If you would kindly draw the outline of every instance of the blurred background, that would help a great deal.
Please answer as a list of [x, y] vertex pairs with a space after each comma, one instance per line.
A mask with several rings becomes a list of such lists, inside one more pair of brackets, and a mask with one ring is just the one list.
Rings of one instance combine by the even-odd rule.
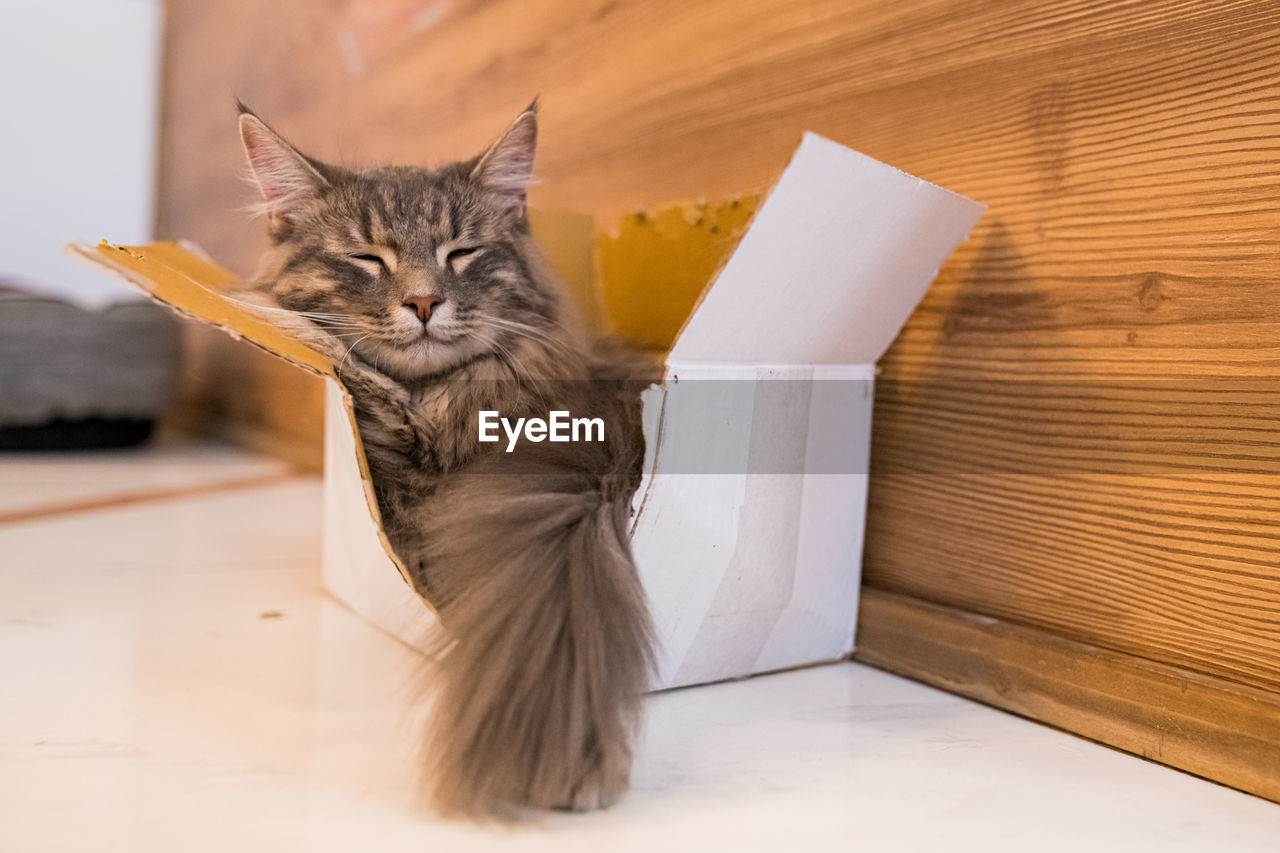
[[159, 0], [56, 0], [46, 3], [11, 2], [0, 5], [0, 65], [5, 81], [0, 157], [4, 164], [3, 206], [0, 210], [0, 448], [87, 447], [134, 444], [147, 439], [153, 422], [172, 401], [178, 370], [178, 324], [131, 289], [63, 256], [68, 239], [96, 240], [111, 234], [126, 243], [147, 242], [154, 231], [163, 9]]
[[[1270, 797], [1280, 797], [1280, 755], [1266, 710], [1280, 702], [1280, 499], [1274, 387], [1280, 363], [1280, 7], [1271, 2], [1160, 0], [383, 0], [12, 0], [0, 6], [0, 65], [5, 71], [0, 281], [0, 413], [13, 443], [39, 443], [42, 424], [71, 444], [141, 441], [155, 417], [169, 434], [211, 436], [307, 470], [320, 464], [322, 383], [204, 327], [176, 324], [109, 281], [60, 257], [66, 241], [192, 239], [230, 269], [246, 275], [266, 242], [261, 223], [250, 219], [232, 98], [241, 97], [308, 154], [348, 165], [439, 162], [477, 153], [536, 94], [542, 102], [536, 206], [592, 213], [605, 229], [621, 215], [667, 202], [765, 192], [806, 129], [989, 205], [987, 215], [952, 259], [879, 367], [859, 656], [864, 660]], [[1171, 684], [1207, 691], [1194, 702], [1163, 691]]]

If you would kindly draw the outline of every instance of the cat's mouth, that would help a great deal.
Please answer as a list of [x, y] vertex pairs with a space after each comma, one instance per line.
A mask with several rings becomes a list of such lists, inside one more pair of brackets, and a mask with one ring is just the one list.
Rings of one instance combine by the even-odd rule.
[[447, 331], [428, 325], [424, 325], [414, 333], [402, 336], [391, 342], [397, 346], [408, 350], [438, 349], [451, 346], [457, 343], [462, 336], [457, 334], [451, 334]]
[[441, 354], [452, 342], [443, 338], [439, 331], [425, 327], [412, 334], [399, 336], [381, 341], [382, 347], [389, 347], [407, 355], [428, 358]]
[[415, 332], [408, 334], [403, 333], [393, 336], [370, 338], [366, 343], [372, 351], [366, 360], [388, 373], [404, 379], [420, 377], [443, 371], [468, 357], [467, 347], [460, 345], [465, 335], [451, 334], [446, 330], [425, 326]]

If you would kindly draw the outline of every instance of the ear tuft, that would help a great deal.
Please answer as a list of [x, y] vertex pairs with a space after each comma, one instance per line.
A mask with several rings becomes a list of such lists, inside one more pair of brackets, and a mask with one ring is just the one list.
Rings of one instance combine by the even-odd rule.
[[262, 195], [262, 206], [268, 218], [269, 228], [273, 236], [280, 238], [286, 237], [303, 209], [329, 185], [328, 180], [299, 152], [242, 103], [238, 101], [240, 135], [254, 180]]
[[481, 157], [472, 171], [471, 177], [486, 190], [504, 200], [517, 215], [523, 215], [527, 189], [533, 182], [533, 174], [537, 137], [537, 98], [517, 117], [500, 139], [491, 145]]

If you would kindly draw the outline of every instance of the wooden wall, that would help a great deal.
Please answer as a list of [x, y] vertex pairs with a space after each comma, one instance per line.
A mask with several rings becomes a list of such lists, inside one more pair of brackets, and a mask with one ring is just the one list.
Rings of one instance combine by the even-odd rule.
[[[1276, 799], [1280, 792], [1280, 294], [1280, 5], [1236, 0], [966, 0], [374, 0], [169, 2], [169, 16], [159, 225], [162, 235], [194, 238], [235, 269], [248, 270], [262, 237], [235, 209], [250, 198], [240, 183], [231, 93], [246, 99], [311, 154], [350, 163], [435, 161], [473, 153], [537, 92], [544, 103], [538, 204], [606, 215], [671, 199], [762, 190], [807, 128], [991, 205], [986, 219], [948, 265], [885, 360], [878, 390], [861, 650], [864, 659]], [[248, 352], [194, 333], [185, 420], [312, 459], [319, 420], [316, 387]]]

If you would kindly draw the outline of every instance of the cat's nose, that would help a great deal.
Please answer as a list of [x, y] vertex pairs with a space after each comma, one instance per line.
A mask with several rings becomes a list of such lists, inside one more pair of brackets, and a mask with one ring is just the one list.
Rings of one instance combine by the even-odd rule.
[[421, 296], [412, 296], [405, 298], [403, 305], [414, 311], [418, 317], [424, 324], [428, 322], [434, 310], [445, 301], [442, 297], [434, 295], [425, 295]]

